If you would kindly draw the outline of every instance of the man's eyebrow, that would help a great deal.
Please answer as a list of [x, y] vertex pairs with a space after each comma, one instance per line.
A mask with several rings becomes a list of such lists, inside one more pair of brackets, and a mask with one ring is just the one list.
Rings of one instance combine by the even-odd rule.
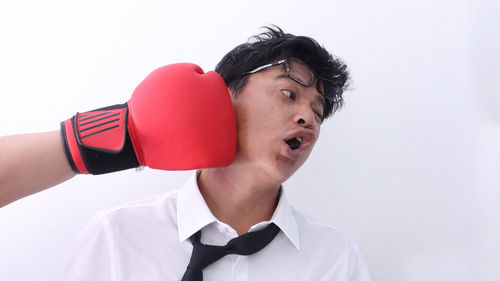
[[282, 73], [276, 77], [277, 79], [284, 78], [288, 79], [289, 77], [287, 74], [283, 73]]

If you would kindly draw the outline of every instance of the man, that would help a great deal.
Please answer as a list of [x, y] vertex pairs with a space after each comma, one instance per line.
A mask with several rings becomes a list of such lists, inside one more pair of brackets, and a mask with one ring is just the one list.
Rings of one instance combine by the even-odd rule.
[[234, 161], [229, 166], [198, 170], [181, 190], [142, 200], [99, 213], [80, 238], [65, 276], [66, 280], [182, 280], [195, 280], [186, 278], [196, 254], [193, 237], [198, 234], [202, 244], [222, 246], [240, 235], [264, 229], [271, 224], [279, 226], [279, 232], [269, 244], [253, 255], [229, 254], [198, 270], [204, 280], [370, 280], [369, 274], [357, 247], [335, 229], [311, 221], [289, 206], [282, 184], [305, 162], [318, 138], [323, 120], [334, 112], [342, 102], [342, 88], [348, 79], [346, 67], [310, 38], [283, 33], [279, 28], [270, 30], [235, 48], [222, 59], [216, 70], [224, 79], [230, 91], [237, 122], [237, 149]]
[[[333, 114], [342, 104], [342, 88], [347, 85], [348, 75], [345, 64], [333, 57], [312, 38], [286, 34], [278, 27], [252, 38], [248, 43], [240, 45], [227, 54], [217, 66], [216, 71], [221, 75], [229, 90], [237, 125], [237, 145], [234, 160], [230, 165], [202, 166], [182, 189], [124, 205], [99, 213], [81, 235], [65, 273], [65, 280], [307, 280], [371, 280], [358, 247], [335, 229], [312, 221], [295, 210], [288, 204], [282, 184], [305, 162], [318, 138], [323, 120]], [[79, 157], [65, 151], [74, 171]], [[77, 137], [82, 130], [78, 122], [65, 124], [76, 127]], [[132, 140], [135, 151], [143, 149]], [[71, 139], [63, 141], [68, 148]], [[263, 237], [252, 241], [250, 237]]]

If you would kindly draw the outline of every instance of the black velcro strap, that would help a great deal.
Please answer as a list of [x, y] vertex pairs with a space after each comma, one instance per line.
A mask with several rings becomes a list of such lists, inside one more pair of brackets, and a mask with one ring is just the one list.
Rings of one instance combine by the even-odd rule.
[[[97, 149], [80, 145], [79, 146], [80, 151], [86, 167], [89, 173], [95, 175], [109, 173], [118, 171], [137, 167], [140, 165], [137, 158], [127, 129], [125, 132], [125, 140], [122, 148], [119, 152], [115, 151], [104, 151], [100, 149]], [[127, 103], [105, 107], [92, 111], [97, 111], [127, 108]]]
[[86, 165], [88, 170], [90, 174], [103, 174], [138, 167], [139, 163], [135, 154], [133, 146], [128, 133], [126, 134], [125, 143], [123, 149], [118, 153], [109, 153], [101, 151], [95, 150], [90, 149], [85, 147], [80, 147], [82, 154], [82, 156], [85, 160]]

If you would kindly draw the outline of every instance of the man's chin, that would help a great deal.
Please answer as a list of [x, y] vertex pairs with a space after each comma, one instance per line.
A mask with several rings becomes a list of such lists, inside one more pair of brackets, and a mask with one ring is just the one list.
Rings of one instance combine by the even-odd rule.
[[269, 178], [273, 180], [274, 184], [279, 185], [280, 185], [290, 178], [300, 167], [301, 166], [296, 164], [298, 163], [285, 163], [287, 164], [282, 164], [277, 167], [275, 166], [269, 169], [266, 169], [265, 173], [267, 174]]
[[236, 156], [235, 160], [231, 166], [244, 170], [247, 174], [251, 175], [263, 183], [275, 185], [280, 185], [293, 175], [302, 165], [305, 160], [301, 158], [297, 159], [291, 159], [279, 153], [275, 157], [271, 158], [269, 157], [255, 158], [251, 159], [243, 156], [242, 154]]

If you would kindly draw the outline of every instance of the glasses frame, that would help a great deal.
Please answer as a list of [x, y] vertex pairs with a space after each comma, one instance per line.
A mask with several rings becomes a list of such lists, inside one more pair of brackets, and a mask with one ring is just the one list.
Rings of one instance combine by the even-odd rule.
[[[250, 71], [244, 73], [241, 75], [253, 74], [267, 68], [283, 64], [285, 64], [285, 68], [287, 76], [294, 81], [305, 87], [309, 87], [313, 85], [315, 80], [317, 80], [323, 84], [323, 88], [325, 88], [324, 82], [330, 83], [334, 89], [333, 97], [329, 97], [328, 93], [324, 93], [320, 88], [320, 84], [318, 83], [317, 87], [319, 92], [321, 93], [324, 98], [334, 103], [338, 103], [338, 101], [343, 92], [342, 88], [335, 83], [331, 80], [327, 79], [317, 78], [315, 73], [306, 65], [298, 60], [285, 58], [276, 62], [275, 62], [260, 66]], [[290, 61], [293, 61], [302, 65], [312, 73], [313, 77], [310, 83], [308, 84], [294, 77], [290, 73]], [[333, 77], [338, 77], [341, 75], [337, 75]]]

